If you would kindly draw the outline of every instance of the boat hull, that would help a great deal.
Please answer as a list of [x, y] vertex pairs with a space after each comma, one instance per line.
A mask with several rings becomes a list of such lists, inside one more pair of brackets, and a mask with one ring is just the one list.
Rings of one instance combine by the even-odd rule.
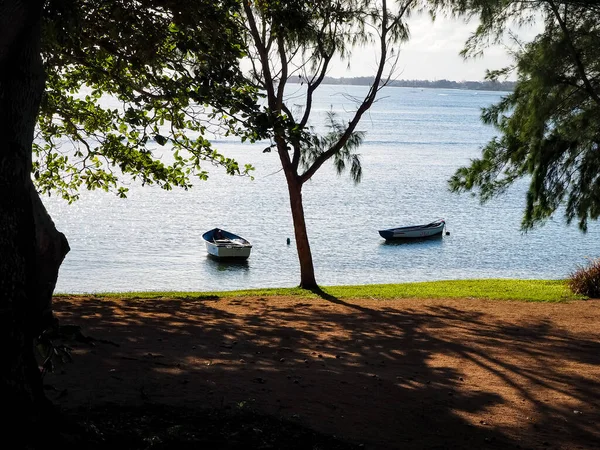
[[410, 239], [431, 237], [440, 235], [444, 232], [445, 224], [444, 221], [435, 222], [425, 225], [401, 227], [384, 230], [378, 230], [381, 237], [387, 240], [398, 239]]
[[249, 257], [251, 252], [251, 247], [245, 246], [241, 246], [228, 244], [224, 245], [216, 245], [210, 242], [206, 242], [206, 248], [208, 253], [213, 256], [220, 259], [224, 258], [231, 259], [245, 259]]
[[216, 228], [203, 234], [203, 239], [204, 239], [207, 252], [214, 258], [228, 260], [237, 260], [246, 259], [251, 255], [252, 245], [245, 239], [232, 233], [221, 230], [222, 235], [219, 239], [215, 239]]

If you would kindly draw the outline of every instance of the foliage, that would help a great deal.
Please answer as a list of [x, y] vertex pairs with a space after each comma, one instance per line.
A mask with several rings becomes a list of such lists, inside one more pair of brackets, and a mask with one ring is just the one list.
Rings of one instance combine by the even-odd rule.
[[[482, 298], [502, 300], [513, 300], [547, 302], [556, 302], [580, 298], [572, 295], [565, 280], [527, 280], [505, 279], [475, 279], [473, 280], [449, 280], [430, 282], [344, 286], [330, 286], [322, 288], [323, 292], [338, 299], [347, 300], [354, 298], [371, 298], [379, 300], [386, 300], [408, 298]], [[299, 288], [273, 288], [269, 289], [257, 289], [217, 292], [137, 292], [115, 293], [96, 293], [97, 297], [110, 297], [112, 302], [116, 298], [146, 298], [179, 299], [184, 298], [188, 300], [215, 300], [221, 298], [247, 296], [260, 297], [297, 296], [301, 298], [316, 298], [320, 295], [312, 291]]]
[[568, 283], [569, 286], [572, 291], [577, 294], [593, 298], [600, 298], [600, 258], [595, 258], [590, 261], [588, 265], [584, 266], [580, 266], [569, 276]]
[[208, 173], [201, 165], [206, 161], [223, 166], [229, 174], [248, 174], [252, 168], [248, 165], [241, 169], [237, 162], [218, 153], [204, 136], [211, 127], [223, 133], [239, 132], [245, 116], [256, 104], [256, 91], [244, 82], [237, 62], [243, 55], [236, 20], [238, 2], [200, 0], [191, 4], [183, 0], [152, 0], [141, 3], [129, 0], [54, 0], [46, 3], [43, 26], [43, 56], [47, 74], [47, 86], [41, 109], [34, 152], [34, 178], [41, 192], [59, 191], [65, 199], [76, 200], [78, 188], [114, 190], [123, 197], [127, 191], [122, 181], [132, 178], [141, 180], [142, 184], [155, 183], [166, 189], [191, 186], [191, 177], [205, 179]]
[[[469, 166], [460, 168], [450, 180], [451, 189], [456, 192], [476, 190], [483, 202], [502, 193], [518, 179], [529, 179], [526, 207], [522, 224], [524, 230], [543, 222], [563, 207], [567, 223], [577, 218], [581, 230], [586, 231], [589, 218], [595, 220], [600, 216], [600, 6], [595, 2], [542, 0], [526, 3], [503, 0], [481, 2], [477, 1], [466, 5], [481, 14], [481, 23], [476, 33], [467, 44], [466, 55], [479, 53], [485, 40], [498, 41], [511, 20], [522, 24], [531, 22], [542, 17], [545, 29], [535, 39], [515, 52], [517, 82], [514, 90], [497, 104], [485, 109], [482, 115], [483, 121], [496, 127], [500, 134], [484, 147], [481, 158], [473, 160]], [[509, 73], [510, 68], [488, 74], [489, 79], [496, 79]]]
[[[336, 113], [332, 111], [327, 112], [326, 126], [329, 131], [323, 135], [318, 135], [311, 126], [311, 131], [308, 145], [304, 146], [300, 158], [300, 164], [306, 171], [329, 149], [333, 146], [343, 137], [345, 130], [344, 124], [336, 117]], [[355, 183], [359, 183], [362, 178], [362, 168], [359, 155], [355, 152], [361, 145], [365, 137], [365, 133], [361, 131], [356, 131], [350, 135], [345, 145], [338, 152], [333, 155], [333, 163], [339, 176], [345, 172], [348, 163], [350, 166], [350, 176]]]

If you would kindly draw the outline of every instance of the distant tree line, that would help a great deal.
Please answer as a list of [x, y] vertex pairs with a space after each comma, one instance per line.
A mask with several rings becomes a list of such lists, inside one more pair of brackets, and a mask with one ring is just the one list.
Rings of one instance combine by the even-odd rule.
[[[514, 81], [493, 81], [489, 80], [483, 81], [454, 81], [444, 79], [435, 81], [425, 80], [390, 80], [386, 86], [397, 87], [437, 88], [448, 89], [460, 89], [479, 90], [502, 91], [512, 91], [515, 85]], [[323, 84], [359, 85], [372, 85], [373, 77], [361, 77], [343, 78], [325, 77]]]

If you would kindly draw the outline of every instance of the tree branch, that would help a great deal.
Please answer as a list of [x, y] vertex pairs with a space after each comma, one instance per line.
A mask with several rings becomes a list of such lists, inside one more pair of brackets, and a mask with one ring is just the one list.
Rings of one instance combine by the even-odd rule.
[[250, 32], [259, 55], [264, 76], [264, 87], [267, 92], [267, 95], [269, 106], [272, 110], [276, 110], [276, 98], [269, 62], [269, 57], [268, 52], [261, 38], [252, 9], [251, 10], [250, 2], [243, 1], [244, 8], [250, 27]]
[[[380, 45], [380, 50], [381, 54], [379, 60], [378, 69], [373, 82], [364, 100], [355, 113], [346, 130], [338, 142], [329, 149], [321, 154], [314, 162], [300, 177], [300, 181], [304, 183], [309, 180], [324, 163], [343, 148], [346, 144], [357, 126], [362, 116], [370, 107], [374, 101], [380, 88], [379, 84], [386, 64], [388, 47], [387, 37], [390, 30], [388, 24], [389, 14], [387, 8], [387, 0], [382, 0], [382, 11]], [[409, 1], [411, 4], [414, 0]]]
[[547, 1], [551, 8], [567, 41], [567, 45], [575, 64], [580, 77], [590, 97], [600, 106], [600, 97], [595, 90], [587, 76], [585, 68], [578, 51], [575, 47], [568, 28], [565, 21], [561, 16], [559, 9], [553, 0], [547, 0]]

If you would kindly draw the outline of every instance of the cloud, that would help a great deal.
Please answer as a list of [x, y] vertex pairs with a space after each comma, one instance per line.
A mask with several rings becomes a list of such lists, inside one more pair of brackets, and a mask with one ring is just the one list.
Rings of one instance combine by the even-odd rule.
[[[457, 81], [482, 81], [487, 70], [500, 69], [512, 63], [508, 49], [503, 45], [490, 46], [482, 57], [465, 60], [459, 53], [464, 47], [466, 41], [475, 30], [478, 24], [476, 18], [468, 22], [462, 19], [439, 17], [433, 22], [429, 16], [423, 14], [409, 18], [410, 40], [401, 45], [398, 65], [399, 73], [397, 79], [421, 79], [432, 80], [447, 79]], [[376, 69], [377, 54], [374, 48], [355, 49], [349, 69], [346, 62], [335, 62], [329, 75], [335, 77], [372, 76]], [[517, 31], [518, 35], [526, 41], [534, 38], [540, 30], [539, 26]]]
[[[446, 79], [456, 81], [480, 81], [484, 79], [487, 70], [496, 70], [512, 64], [508, 49], [503, 45], [490, 46], [485, 52], [483, 56], [466, 60], [459, 54], [468, 38], [476, 29], [478, 22], [476, 18], [469, 21], [457, 18], [439, 17], [434, 21], [426, 14], [413, 15], [409, 20], [410, 40], [400, 46], [400, 52], [395, 79], [411, 79], [434, 80]], [[334, 77], [348, 77], [371, 76], [376, 73], [379, 54], [375, 46], [354, 49], [350, 61], [333, 61], [328, 75]], [[518, 30], [517, 34], [526, 41], [533, 39], [541, 29], [541, 23], [531, 28]], [[245, 63], [244, 68], [249, 69], [249, 63]]]

